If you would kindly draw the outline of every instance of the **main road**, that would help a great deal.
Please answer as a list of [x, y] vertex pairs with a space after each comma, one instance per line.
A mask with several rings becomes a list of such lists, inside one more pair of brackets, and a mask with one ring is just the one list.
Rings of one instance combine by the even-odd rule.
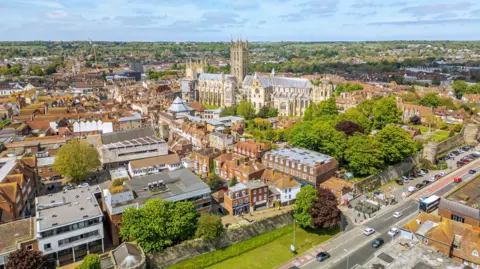
[[[397, 206], [375, 217], [365, 224], [360, 225], [329, 242], [316, 249], [317, 251], [321, 249], [329, 252], [332, 257], [323, 262], [319, 262], [314, 259], [300, 267], [305, 269], [322, 268], [349, 269], [358, 264], [363, 265], [372, 258], [375, 252], [379, 250], [372, 247], [371, 243], [375, 238], [380, 237], [384, 239], [387, 244], [391, 238], [387, 233], [391, 227], [399, 227], [411, 220], [418, 214], [418, 203], [417, 201], [420, 196], [436, 195], [440, 196], [445, 194], [456, 187], [457, 183], [452, 182], [454, 177], [461, 177], [463, 182], [477, 176], [469, 173], [470, 168], [480, 171], [480, 158], [471, 163], [450, 173], [444, 177], [403, 201]], [[367, 227], [375, 229], [375, 233], [369, 236], [364, 236], [363, 231]], [[402, 212], [402, 216], [398, 218], [393, 217], [393, 212]]]

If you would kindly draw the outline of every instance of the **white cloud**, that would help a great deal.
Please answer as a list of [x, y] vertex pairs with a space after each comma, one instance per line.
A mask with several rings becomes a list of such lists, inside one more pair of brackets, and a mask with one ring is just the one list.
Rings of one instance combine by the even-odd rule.
[[68, 17], [69, 14], [66, 12], [62, 10], [56, 10], [54, 11], [46, 12], [45, 15], [47, 18], [54, 19], [58, 19]]

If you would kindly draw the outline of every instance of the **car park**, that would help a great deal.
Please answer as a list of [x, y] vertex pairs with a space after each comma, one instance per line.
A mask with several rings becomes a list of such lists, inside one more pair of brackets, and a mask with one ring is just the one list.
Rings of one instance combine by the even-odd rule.
[[397, 235], [399, 233], [399, 229], [394, 227], [393, 227], [389, 230], [388, 235], [393, 236]]
[[400, 212], [394, 212], [393, 217], [398, 218], [402, 216], [402, 213]]
[[329, 258], [330, 256], [331, 255], [327, 252], [321, 252], [317, 254], [316, 257], [317, 261], [320, 261], [321, 262]]
[[364, 234], [368, 236], [374, 233], [376, 231], [372, 228], [367, 228], [364, 230]]
[[378, 248], [384, 244], [384, 240], [382, 238], [379, 238], [375, 239], [372, 243], [372, 247], [377, 248]]
[[476, 172], [476, 170], [472, 169], [469, 171], [469, 174], [475, 174]]

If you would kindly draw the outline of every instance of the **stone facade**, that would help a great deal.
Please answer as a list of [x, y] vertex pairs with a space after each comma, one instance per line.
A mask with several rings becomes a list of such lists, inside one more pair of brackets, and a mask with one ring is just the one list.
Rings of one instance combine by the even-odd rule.
[[477, 138], [478, 138], [479, 128], [477, 124], [471, 123], [472, 124], [467, 124], [464, 128], [464, 139], [466, 144], [476, 144], [478, 143]]
[[203, 73], [199, 75], [196, 88], [198, 92], [198, 100], [201, 104], [219, 106], [231, 106], [237, 103], [236, 101], [236, 97], [238, 94], [238, 85], [236, 77], [232, 75], [218, 74], [213, 74]]
[[233, 39], [230, 43], [230, 56], [231, 74], [235, 76], [238, 82], [243, 80], [247, 74], [247, 70], [249, 61], [248, 56], [248, 39], [245, 43], [242, 41], [238, 40], [234, 43]]

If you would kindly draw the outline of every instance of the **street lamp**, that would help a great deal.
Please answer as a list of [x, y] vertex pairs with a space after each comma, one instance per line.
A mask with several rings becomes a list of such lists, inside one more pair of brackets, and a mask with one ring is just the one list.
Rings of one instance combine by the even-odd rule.
[[347, 269], [349, 269], [349, 257], [348, 252], [345, 248], [344, 250], [347, 254]]

